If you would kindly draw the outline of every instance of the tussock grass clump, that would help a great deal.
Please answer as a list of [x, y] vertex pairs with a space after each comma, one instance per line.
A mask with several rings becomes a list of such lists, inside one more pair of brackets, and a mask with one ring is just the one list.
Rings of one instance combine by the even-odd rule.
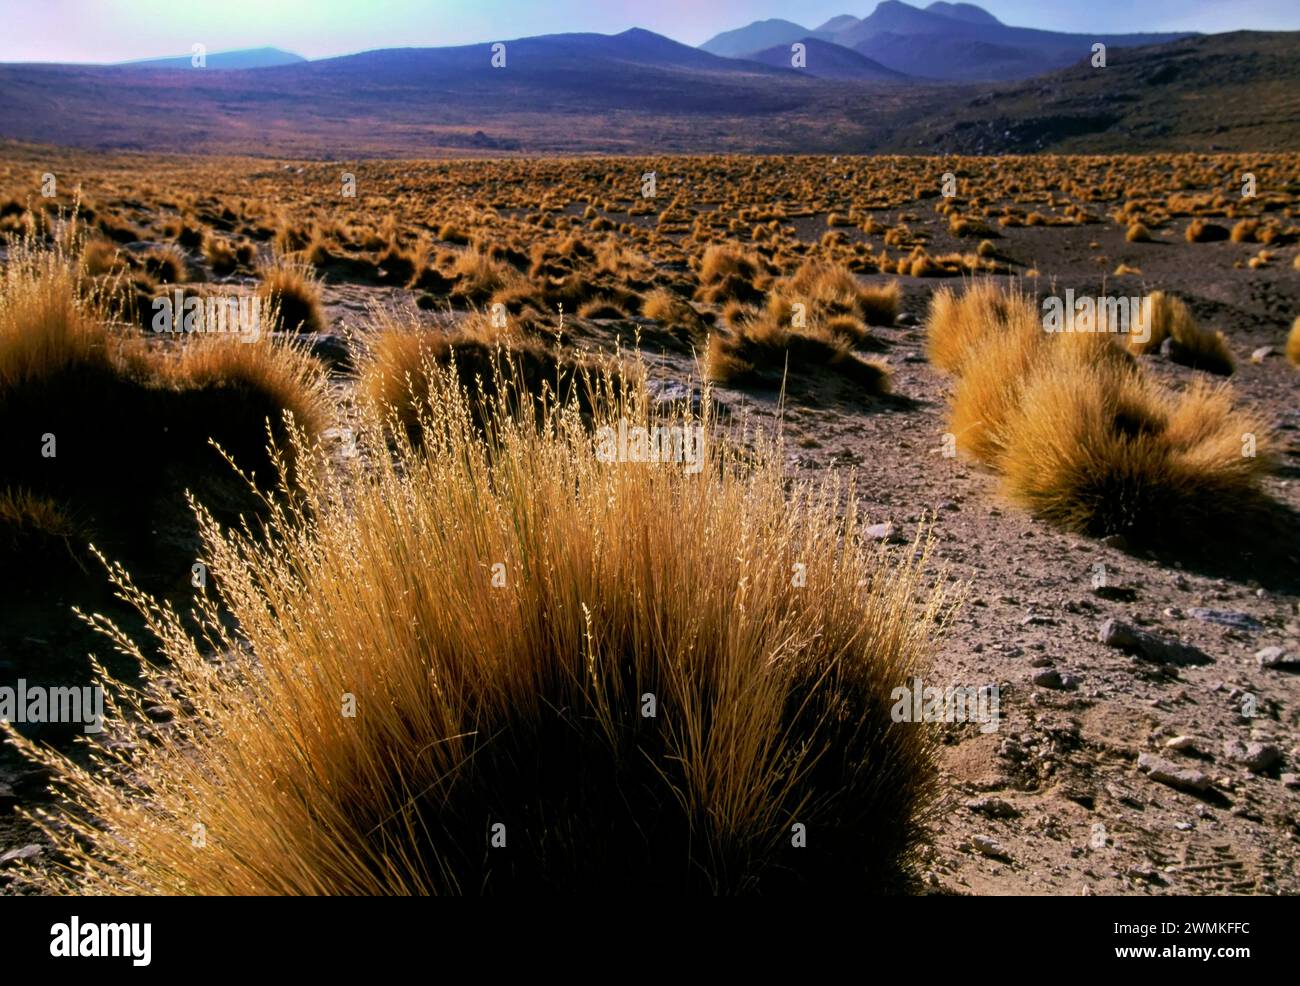
[[844, 378], [860, 388], [864, 397], [882, 396], [891, 393], [891, 375], [887, 365], [876, 360], [865, 359], [853, 352], [854, 339], [831, 332], [825, 323], [817, 323], [803, 329], [792, 328], [787, 307], [777, 298], [765, 311], [756, 313], [736, 306], [729, 314], [730, 330], [709, 336], [707, 375], [712, 381], [734, 385], [779, 385], [787, 373], [800, 374], [826, 370]]
[[33, 578], [42, 579], [58, 576], [83, 565], [82, 557], [89, 532], [63, 507], [53, 500], [22, 489], [7, 488], [0, 490], [0, 558], [5, 562], [0, 567], [0, 583], [9, 591], [19, 591], [30, 586]]
[[1243, 435], [1264, 435], [1264, 423], [1233, 409], [1229, 395], [1201, 378], [1183, 395], [1173, 395], [1137, 372], [1050, 358], [1025, 384], [1020, 399], [1005, 427], [1010, 439], [999, 462], [1008, 496], [1044, 519], [1087, 534], [1138, 533], [1146, 540], [1165, 540], [1207, 529], [1207, 525], [1241, 507], [1255, 493], [1266, 462], [1261, 456], [1243, 455]]
[[732, 299], [746, 304], [761, 301], [766, 277], [761, 261], [738, 250], [715, 244], [707, 248], [700, 262], [699, 275], [700, 286], [695, 295], [696, 300], [709, 304], [721, 304]]
[[870, 324], [891, 326], [896, 319], [902, 292], [897, 281], [875, 285], [862, 285], [847, 268], [834, 264], [810, 260], [805, 262], [791, 277], [778, 281], [772, 291], [789, 303], [801, 302], [806, 305], [811, 317], [853, 316]]
[[1147, 226], [1140, 222], [1134, 222], [1128, 226], [1125, 237], [1126, 241], [1132, 243], [1144, 243], [1152, 241], [1152, 236]]
[[1229, 231], [1226, 227], [1197, 218], [1188, 225], [1185, 234], [1186, 241], [1190, 243], [1197, 243], [1216, 242], [1228, 240], [1230, 235]]
[[[141, 691], [110, 680], [113, 745], [89, 767], [15, 737], [25, 754], [49, 766], [67, 799], [39, 819], [68, 862], [39, 879], [44, 890], [84, 894], [346, 894], [584, 892], [734, 893], [898, 890], [935, 794], [935, 735], [924, 725], [891, 721], [892, 692], [917, 672], [949, 602], [918, 575], [923, 564], [871, 543], [854, 500], [838, 484], [784, 486], [778, 447], [743, 454], [720, 439], [704, 439], [698, 470], [672, 462], [621, 462], [567, 405], [548, 404], [540, 422], [517, 418], [504, 392], [481, 430], [455, 376], [434, 373], [421, 447], [333, 464], [320, 457], [305, 500], [274, 516], [269, 549], [206, 521], [202, 529], [212, 585], [240, 630], [220, 621], [213, 598], [201, 636], [223, 655], [218, 665], [172, 614], [128, 589], [166, 652], [167, 671], [147, 665]], [[596, 409], [601, 428], [707, 426], [682, 408], [655, 416], [642, 389]], [[146, 735], [144, 707], [159, 702], [173, 715], [171, 729]], [[196, 819], [204, 825], [206, 846], [197, 852], [190, 837]], [[794, 564], [806, 565], [802, 587], [791, 583]], [[808, 834], [806, 848], [792, 846], [796, 825]]]
[[703, 320], [697, 311], [684, 299], [672, 292], [659, 287], [646, 295], [642, 303], [642, 316], [653, 319], [667, 327], [684, 329], [692, 333], [701, 333], [704, 326]]
[[[929, 326], [931, 358], [959, 376], [951, 400], [951, 427], [960, 448], [999, 471], [1006, 496], [1048, 521], [1092, 536], [1119, 533], [1138, 541], [1161, 543], [1204, 532], [1205, 524], [1259, 497], [1260, 479], [1269, 466], [1269, 432], [1263, 421], [1233, 407], [1230, 392], [1198, 378], [1184, 394], [1171, 393], [1148, 377], [1108, 331], [1049, 334], [1033, 328], [1035, 313], [1027, 298], [1012, 294], [997, 300], [987, 287], [976, 284], [963, 296], [935, 296]], [[1163, 299], [1153, 307], [1153, 331], [1168, 330], [1187, 312], [1175, 299]]]
[[5, 452], [0, 470], [0, 488], [22, 489], [81, 520], [99, 535], [148, 522], [153, 497], [181, 496], [176, 483], [192, 486], [223, 465], [208, 440], [216, 441], [246, 469], [269, 481], [268, 438], [285, 439], [284, 412], [291, 411], [307, 434], [315, 437], [326, 424], [327, 402], [318, 365], [310, 357], [262, 338], [254, 344], [237, 335], [184, 336], [183, 344], [150, 345], [109, 318], [111, 298], [89, 279], [73, 255], [28, 242], [12, 243], [0, 290], [0, 448]]
[[286, 332], [317, 333], [324, 331], [325, 325], [320, 281], [310, 267], [281, 259], [262, 268], [258, 290], [264, 310], [274, 309], [279, 312], [278, 328]]
[[961, 294], [948, 287], [939, 288], [932, 294], [927, 323], [927, 356], [933, 364], [951, 373], [959, 372], [963, 363], [975, 352], [977, 345], [990, 335], [1012, 335], [1020, 344], [1030, 345], [1038, 341], [1043, 332], [1041, 319], [1028, 298], [1016, 292], [1004, 292], [992, 279], [982, 278], [970, 282]]
[[1221, 332], [1212, 332], [1202, 329], [1184, 302], [1161, 291], [1155, 291], [1145, 299], [1144, 317], [1149, 328], [1147, 334], [1129, 334], [1128, 341], [1130, 351], [1140, 354], [1156, 351], [1167, 352], [1171, 359], [1183, 365], [1222, 375], [1232, 375], [1235, 367], [1233, 357]]

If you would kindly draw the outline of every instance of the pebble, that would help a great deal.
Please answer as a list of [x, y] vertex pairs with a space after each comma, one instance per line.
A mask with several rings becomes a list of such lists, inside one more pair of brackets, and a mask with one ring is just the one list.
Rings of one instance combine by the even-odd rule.
[[1138, 759], [1138, 768], [1152, 780], [1181, 790], [1195, 792], [1204, 792], [1212, 786], [1211, 778], [1201, 771], [1190, 768], [1181, 768], [1168, 761], [1149, 753], [1141, 753]]
[[1254, 656], [1261, 667], [1268, 669], [1300, 665], [1300, 652], [1289, 652], [1283, 647], [1274, 645], [1262, 649], [1256, 652]]
[[998, 842], [990, 837], [982, 835], [974, 835], [971, 840], [972, 848], [984, 856], [1005, 861], [1010, 861], [1010, 857], [1005, 848], [1001, 846]]
[[1193, 607], [1188, 612], [1192, 618], [1203, 621], [1231, 627], [1235, 629], [1255, 631], [1264, 629], [1264, 625], [1248, 614], [1239, 611], [1221, 610], [1203, 607]]
[[1019, 816], [1020, 812], [1013, 806], [1004, 800], [996, 797], [989, 796], [966, 801], [965, 806], [968, 810], [994, 818], [1013, 818]]
[[1238, 740], [1227, 740], [1223, 748], [1225, 757], [1244, 766], [1253, 773], [1265, 772], [1282, 760], [1281, 750], [1274, 745], [1258, 742], [1243, 743]]
[[35, 858], [43, 853], [42, 847], [38, 845], [33, 844], [6, 852], [0, 856], [0, 865], [5, 865], [11, 862]]
[[1104, 645], [1117, 648], [1157, 663], [1181, 665], [1212, 663], [1213, 659], [1197, 648], [1174, 640], [1168, 640], [1111, 617], [1102, 624], [1099, 633], [1099, 639]]

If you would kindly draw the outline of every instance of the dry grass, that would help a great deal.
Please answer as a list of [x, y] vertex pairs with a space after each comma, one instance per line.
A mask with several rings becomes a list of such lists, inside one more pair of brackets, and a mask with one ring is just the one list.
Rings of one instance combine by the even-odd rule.
[[1300, 366], [1300, 317], [1297, 317], [1291, 328], [1286, 341], [1285, 352], [1287, 359], [1296, 366]]
[[198, 478], [223, 466], [208, 442], [215, 439], [244, 468], [269, 480], [268, 432], [281, 442], [288, 434], [282, 417], [287, 410], [313, 438], [327, 425], [329, 412], [319, 365], [300, 352], [262, 340], [252, 344], [235, 335], [211, 335], [144, 341], [130, 327], [109, 323], [104, 299], [73, 255], [28, 242], [12, 243], [0, 290], [0, 445], [12, 451], [0, 472], [0, 488], [21, 489], [67, 513], [86, 513], [89, 530], [98, 519], [112, 529], [115, 517], [147, 508], [148, 498], [182, 477]]
[[[991, 286], [975, 284], [961, 297], [950, 293], [933, 299], [929, 326], [931, 358], [959, 375], [951, 400], [951, 427], [960, 448], [999, 471], [1006, 495], [1040, 517], [1073, 530], [1096, 535], [1121, 533], [1139, 541], [1160, 542], [1188, 536], [1258, 496], [1260, 480], [1268, 465], [1269, 431], [1262, 421], [1233, 408], [1229, 391], [1197, 380], [1185, 394], [1172, 394], [1146, 376], [1108, 332], [1048, 334], [1036, 327], [1036, 316], [1028, 299], [1012, 293], [999, 300]], [[1177, 300], [1163, 297], [1153, 308], [1153, 330], [1172, 333], [1187, 311]]]
[[262, 267], [258, 289], [264, 311], [276, 310], [279, 314], [278, 329], [289, 332], [316, 333], [324, 331], [325, 321], [322, 304], [322, 293], [320, 281], [310, 267], [281, 259]]
[[[147, 696], [115, 681], [109, 734], [125, 742], [100, 752], [90, 769], [15, 737], [25, 754], [50, 766], [68, 800], [41, 821], [67, 863], [45, 876], [41, 890], [87, 894], [361, 894], [652, 891], [722, 893], [896, 889], [935, 791], [933, 731], [891, 719], [891, 691], [917, 670], [946, 600], [918, 576], [924, 561], [902, 561], [862, 535], [862, 518], [837, 485], [785, 487], [776, 447], [739, 457], [721, 440], [708, 441], [706, 468], [604, 462], [573, 407], [549, 406], [540, 424], [515, 418], [503, 398], [483, 433], [456, 379], [434, 373], [422, 449], [359, 458], [343, 473], [320, 460], [304, 503], [274, 516], [270, 550], [205, 522], [205, 557], [239, 636], [208, 605], [202, 644], [128, 588], [167, 654], [168, 669], [145, 667]], [[598, 410], [600, 424], [693, 425], [683, 407], [652, 418], [642, 389]], [[170, 730], [147, 732], [143, 707], [158, 702], [174, 715]], [[807, 828], [807, 848], [791, 847], [796, 824]], [[790, 577], [795, 563], [807, 565], [803, 586]]]
[[1144, 243], [1153, 241], [1150, 231], [1147, 226], [1139, 222], [1135, 222], [1130, 224], [1126, 232], [1125, 238], [1127, 242], [1134, 243]]
[[1144, 338], [1130, 333], [1128, 340], [1130, 351], [1140, 354], [1166, 350], [1170, 358], [1183, 365], [1222, 375], [1232, 375], [1235, 365], [1232, 355], [1222, 334], [1201, 329], [1188, 308], [1180, 299], [1157, 290], [1146, 298], [1145, 316], [1149, 329]]

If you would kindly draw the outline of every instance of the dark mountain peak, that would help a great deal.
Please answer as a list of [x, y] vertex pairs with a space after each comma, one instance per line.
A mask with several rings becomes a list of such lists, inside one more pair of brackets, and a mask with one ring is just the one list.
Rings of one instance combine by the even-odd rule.
[[977, 5], [959, 2], [954, 3], [943, 0], [936, 0], [925, 8], [927, 12], [971, 23], [994, 25], [998, 25], [1002, 23], [994, 16]]

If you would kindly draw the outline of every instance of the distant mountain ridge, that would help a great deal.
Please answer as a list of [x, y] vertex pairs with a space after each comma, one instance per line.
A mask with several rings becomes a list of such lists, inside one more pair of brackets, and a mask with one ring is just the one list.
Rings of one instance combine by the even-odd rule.
[[[307, 61], [302, 56], [273, 47], [255, 48], [205, 54], [202, 67], [209, 69], [235, 70], [261, 68], [301, 63]], [[123, 67], [166, 69], [196, 69], [192, 55], [157, 58], [116, 63]]]
[[1166, 43], [1190, 35], [1183, 33], [1159, 33], [1079, 35], [1006, 25], [983, 9], [970, 3], [950, 3], [939, 0], [922, 9], [896, 0], [883, 0], [863, 19], [839, 14], [812, 32], [788, 21], [764, 21], [718, 35], [700, 46], [702, 50], [727, 57], [750, 58], [777, 45], [787, 45], [809, 36], [855, 51], [889, 69], [911, 77], [955, 81], [1010, 81], [1034, 77], [1072, 64], [1090, 55], [1094, 42], [1120, 48]]
[[[1071, 149], [1102, 153], [1178, 150], [1291, 151], [1300, 144], [1294, 93], [1300, 91], [1300, 32], [1241, 32], [1196, 36], [1161, 45], [1110, 51], [1105, 71], [1091, 67], [1085, 54], [1052, 74], [1021, 82], [935, 82], [899, 77], [859, 52], [805, 34], [807, 68], [791, 67], [788, 46], [758, 52], [753, 60], [719, 56], [634, 28], [616, 35], [563, 34], [506, 41], [504, 67], [493, 67], [493, 45], [388, 49], [313, 61], [224, 71], [160, 70], [153, 66], [0, 64], [0, 138], [32, 144], [176, 154], [244, 154], [336, 160], [483, 155], [738, 153], [865, 154], [881, 152], [998, 154]], [[1015, 63], [1018, 50], [967, 37], [953, 40]]]

